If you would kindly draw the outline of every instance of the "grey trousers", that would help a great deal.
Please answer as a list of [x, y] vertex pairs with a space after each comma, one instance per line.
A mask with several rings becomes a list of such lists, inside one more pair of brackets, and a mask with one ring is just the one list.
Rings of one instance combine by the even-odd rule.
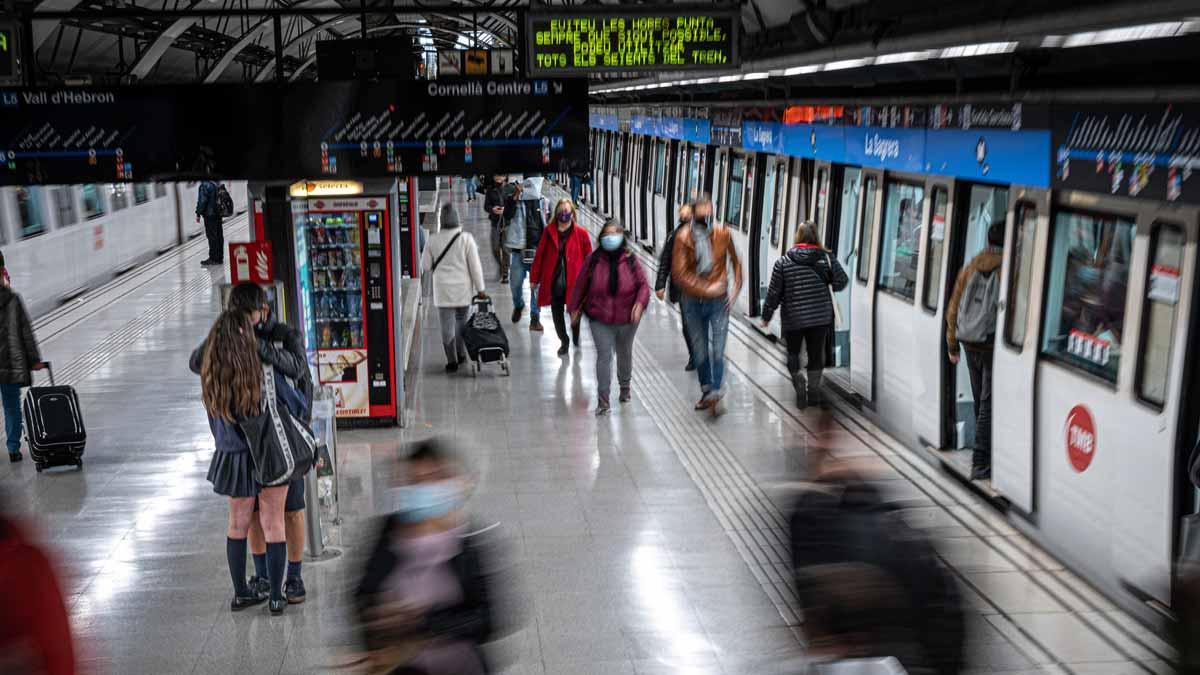
[[616, 351], [618, 384], [623, 388], [630, 385], [632, 374], [632, 353], [637, 324], [608, 324], [592, 320], [589, 324], [597, 352], [596, 373], [598, 396], [608, 400], [611, 386], [613, 352]]
[[441, 329], [441, 337], [447, 361], [451, 363], [467, 360], [467, 353], [463, 336], [463, 332], [468, 315], [469, 307], [438, 307], [438, 313]]

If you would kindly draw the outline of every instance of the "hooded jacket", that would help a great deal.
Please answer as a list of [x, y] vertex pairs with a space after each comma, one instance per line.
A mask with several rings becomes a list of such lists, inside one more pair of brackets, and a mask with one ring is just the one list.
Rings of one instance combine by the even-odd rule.
[[[951, 297], [946, 308], [946, 337], [949, 353], [954, 354], [959, 354], [959, 343], [957, 339], [957, 316], [962, 296], [972, 275], [978, 273], [997, 273], [1002, 261], [1002, 248], [989, 246], [975, 256], [958, 274]], [[963, 345], [972, 350], [985, 351], [993, 347], [989, 344], [976, 344], [963, 342]]]
[[0, 286], [0, 332], [3, 338], [0, 342], [0, 383], [30, 386], [32, 382], [31, 372], [32, 366], [42, 361], [29, 317], [19, 296], [8, 287]]
[[782, 330], [789, 331], [832, 325], [834, 321], [833, 305], [829, 290], [840, 291], [846, 287], [848, 278], [840, 263], [822, 248], [815, 245], [801, 245], [792, 248], [775, 263], [762, 315], [763, 321], [770, 321], [776, 308], [782, 308]]
[[539, 242], [531, 270], [530, 283], [538, 288], [538, 304], [543, 307], [552, 305], [554, 280], [561, 251], [565, 245], [566, 289], [565, 298], [569, 300], [577, 278], [585, 261], [592, 251], [592, 245], [588, 231], [576, 223], [571, 228], [565, 243], [561, 240], [563, 233], [559, 231], [557, 225], [548, 228]]

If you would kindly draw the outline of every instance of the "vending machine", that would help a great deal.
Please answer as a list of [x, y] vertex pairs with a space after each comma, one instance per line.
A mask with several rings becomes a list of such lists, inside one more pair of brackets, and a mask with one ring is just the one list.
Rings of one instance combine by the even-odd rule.
[[338, 422], [393, 423], [397, 416], [397, 393], [394, 330], [397, 294], [393, 292], [393, 253], [390, 245], [392, 216], [389, 195], [295, 199], [291, 202], [295, 239], [295, 253], [300, 320], [318, 385], [331, 385]]

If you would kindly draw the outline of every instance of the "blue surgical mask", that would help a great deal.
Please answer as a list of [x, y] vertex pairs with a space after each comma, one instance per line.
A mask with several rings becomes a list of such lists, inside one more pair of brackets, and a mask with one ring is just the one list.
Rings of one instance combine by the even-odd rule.
[[415, 523], [443, 516], [454, 511], [462, 505], [463, 495], [461, 487], [457, 481], [447, 480], [406, 485], [396, 489], [397, 510], [401, 518], [406, 522]]
[[569, 212], [561, 212], [557, 214], [557, 218], [559, 222], [564, 223], [570, 222], [572, 219], [572, 214]]
[[610, 252], [618, 250], [622, 245], [624, 241], [624, 235], [620, 234], [610, 234], [608, 235], [604, 235], [600, 238], [600, 242], [603, 249]]

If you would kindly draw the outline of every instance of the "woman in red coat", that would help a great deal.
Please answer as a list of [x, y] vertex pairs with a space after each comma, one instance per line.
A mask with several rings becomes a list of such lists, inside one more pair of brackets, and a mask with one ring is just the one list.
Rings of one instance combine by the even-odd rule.
[[[591, 240], [587, 231], [577, 224], [574, 204], [568, 199], [561, 199], [555, 208], [553, 227], [548, 227], [540, 238], [531, 270], [531, 284], [538, 288], [538, 306], [550, 305], [556, 331], [561, 343], [558, 353], [561, 357], [569, 352], [565, 307], [582, 266], [592, 250]], [[572, 336], [577, 349], [579, 345], [579, 327], [575, 324], [572, 328]]]

